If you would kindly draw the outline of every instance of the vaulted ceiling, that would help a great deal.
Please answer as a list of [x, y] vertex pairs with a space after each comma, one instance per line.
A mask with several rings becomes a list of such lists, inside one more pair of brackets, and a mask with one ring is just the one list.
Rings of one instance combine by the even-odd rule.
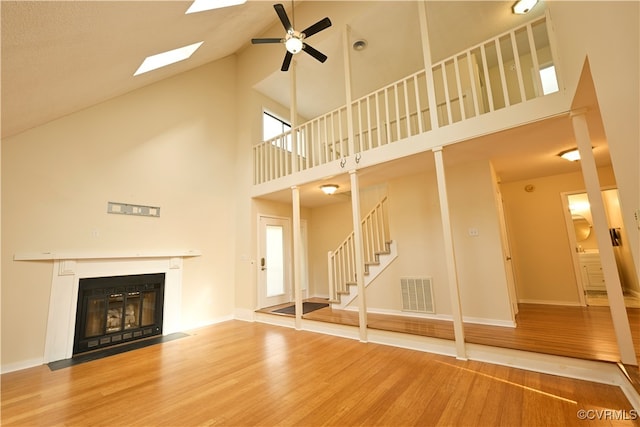
[[[290, 74], [279, 71], [285, 48], [280, 45], [250, 45], [252, 37], [282, 37], [284, 32], [270, 1], [250, 0], [243, 5], [185, 15], [191, 1], [3, 1], [1, 5], [2, 79], [2, 138], [8, 137], [96, 104], [230, 55], [242, 55], [250, 49], [260, 49], [269, 62], [265, 72], [254, 84], [254, 88], [285, 106], [290, 102]], [[310, 118], [345, 104], [343, 39], [348, 27], [350, 32], [347, 47], [360, 38], [368, 42], [364, 51], [350, 50], [353, 96], [358, 97], [423, 68], [417, 1], [305, 1], [296, 2], [292, 11], [291, 3], [283, 2], [296, 27], [302, 29], [328, 15], [333, 26], [313, 36], [308, 43], [329, 56], [324, 65], [305, 54], [296, 55], [297, 104], [300, 115]], [[426, 6], [432, 57], [434, 61], [440, 60], [545, 13], [543, 1], [530, 14], [523, 17], [511, 13], [512, 0], [504, 1], [427, 1]], [[517, 145], [483, 143], [483, 153], [499, 164], [504, 175], [517, 179], [529, 175], [579, 170], [576, 165], [559, 165], [545, 157], [559, 147], [571, 144], [571, 133], [563, 129], [555, 141], [544, 140], [544, 157], [540, 142], [530, 140], [544, 130], [530, 132], [523, 130]], [[146, 56], [187, 45], [198, 41], [205, 41], [192, 57], [176, 64], [137, 76], [132, 75]], [[539, 156], [515, 149], [529, 150], [538, 143]], [[603, 157], [602, 163], [608, 163], [608, 150]], [[465, 157], [464, 151], [459, 149], [460, 159]]]
[[[289, 103], [289, 76], [279, 70], [284, 50], [282, 45], [249, 45], [252, 37], [283, 37], [283, 29], [270, 1], [250, 0], [242, 5], [185, 15], [192, 1], [1, 1], [2, 5], [2, 136], [6, 137], [136, 89], [247, 49], [267, 49], [275, 57], [273, 72], [256, 85], [257, 89], [284, 105]], [[296, 2], [293, 11], [291, 2], [283, 1], [288, 13], [301, 29], [328, 15], [333, 23], [332, 27], [312, 37], [309, 43], [329, 56], [329, 60], [321, 65], [307, 55], [298, 55], [298, 108], [302, 116], [311, 117], [344, 104], [342, 38], [343, 30], [348, 24], [353, 39], [365, 39], [369, 43], [366, 50], [352, 53], [354, 95], [359, 96], [423, 68], [416, 1]], [[510, 1], [428, 1], [427, 8], [431, 37], [438, 41], [432, 47], [434, 60], [441, 59], [531, 18], [512, 15]], [[146, 56], [198, 42], [205, 41], [190, 59], [138, 76], [132, 75]], [[536, 14], [543, 12], [543, 5], [538, 5]]]

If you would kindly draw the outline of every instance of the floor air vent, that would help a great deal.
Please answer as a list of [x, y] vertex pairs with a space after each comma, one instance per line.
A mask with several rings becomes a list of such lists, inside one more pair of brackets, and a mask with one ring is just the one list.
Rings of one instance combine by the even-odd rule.
[[428, 313], [435, 313], [431, 278], [423, 278], [405, 277], [401, 279], [402, 301], [402, 310], [406, 311]]

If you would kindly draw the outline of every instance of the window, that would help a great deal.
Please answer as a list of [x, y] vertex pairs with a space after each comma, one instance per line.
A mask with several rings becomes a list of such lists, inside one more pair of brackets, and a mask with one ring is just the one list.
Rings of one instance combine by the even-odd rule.
[[265, 111], [263, 114], [263, 142], [268, 140], [291, 130], [290, 124]]
[[545, 95], [556, 92], [559, 90], [555, 68], [554, 64], [540, 69], [540, 77], [542, 82], [542, 86], [543, 94]]

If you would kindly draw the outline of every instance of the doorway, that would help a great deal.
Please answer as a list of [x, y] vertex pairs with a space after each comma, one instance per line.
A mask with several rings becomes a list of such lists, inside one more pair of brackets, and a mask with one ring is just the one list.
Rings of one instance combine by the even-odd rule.
[[292, 301], [291, 246], [291, 228], [289, 218], [265, 216], [259, 216], [259, 223], [258, 286], [259, 307], [263, 308], [285, 303]]
[[[571, 245], [574, 250], [573, 257], [577, 283], [582, 305], [599, 306], [608, 304], [607, 295], [600, 257], [600, 252], [593, 228], [589, 200], [586, 193], [567, 193], [563, 194], [568, 235]], [[615, 259], [616, 265], [620, 279], [623, 293], [627, 307], [640, 307], [639, 300], [638, 282], [634, 272], [633, 260], [628, 248], [625, 230], [620, 212], [617, 188], [601, 190], [602, 192]]]

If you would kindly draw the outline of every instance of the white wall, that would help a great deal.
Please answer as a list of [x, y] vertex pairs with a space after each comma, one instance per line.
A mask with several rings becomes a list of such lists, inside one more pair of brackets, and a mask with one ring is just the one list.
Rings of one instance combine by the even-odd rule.
[[[52, 272], [52, 262], [13, 262], [14, 253], [38, 252], [194, 249], [202, 251], [202, 257], [188, 259], [184, 262], [182, 323], [185, 328], [214, 321], [232, 315], [234, 303], [235, 190], [235, 86], [236, 60], [230, 57], [78, 112], [2, 141], [2, 366], [42, 360]], [[106, 214], [107, 201], [160, 206], [161, 218], [137, 217]]]

